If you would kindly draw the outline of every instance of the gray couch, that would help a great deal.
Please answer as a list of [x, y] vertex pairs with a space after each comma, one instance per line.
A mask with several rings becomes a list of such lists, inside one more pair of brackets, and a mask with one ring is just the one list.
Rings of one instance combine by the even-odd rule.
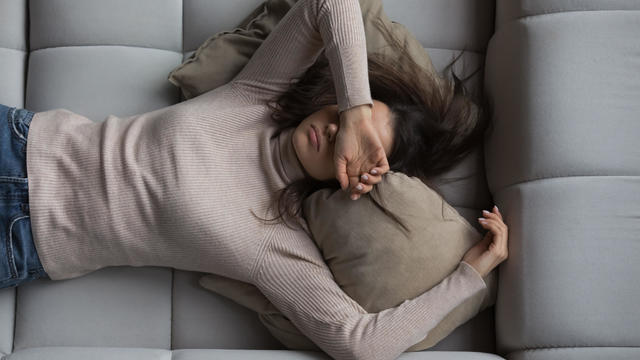
[[[492, 104], [494, 128], [483, 146], [447, 175], [476, 174], [467, 180], [441, 186], [447, 200], [474, 225], [481, 210], [498, 204], [510, 229], [510, 257], [499, 267], [499, 289], [496, 305], [484, 310], [429, 351], [402, 354], [402, 359], [640, 359], [640, 187], [640, 116], [640, 2], [633, 0], [481, 0], [385, 0], [385, 9], [391, 18], [406, 25], [426, 47], [440, 70], [460, 48], [469, 50], [454, 69], [467, 75], [480, 65], [485, 69], [468, 82], [471, 93], [485, 92]], [[179, 91], [166, 80], [169, 72], [192, 54], [209, 35], [236, 26], [261, 0], [0, 0], [0, 103], [36, 111], [65, 108], [101, 122], [110, 114], [124, 116], [147, 112], [182, 101]], [[198, 286], [199, 273], [156, 267], [109, 267], [69, 281], [37, 280], [19, 287], [0, 290], [0, 352], [8, 359], [326, 359], [323, 353], [286, 350], [266, 329], [253, 312]]]

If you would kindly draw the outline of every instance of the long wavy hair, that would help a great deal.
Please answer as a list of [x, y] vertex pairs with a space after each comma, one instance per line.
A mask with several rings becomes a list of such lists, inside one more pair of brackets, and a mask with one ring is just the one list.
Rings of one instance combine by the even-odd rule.
[[[481, 67], [462, 80], [453, 72], [452, 65], [463, 55], [465, 49], [444, 68], [443, 73], [451, 71], [453, 81], [428, 70], [413, 60], [406, 49], [381, 20], [377, 19], [376, 25], [398, 57], [391, 58], [381, 53], [368, 54], [368, 75], [372, 98], [385, 103], [390, 108], [394, 133], [391, 152], [387, 156], [390, 170], [417, 177], [441, 195], [432, 180], [452, 168], [483, 142], [484, 132], [489, 126], [488, 102], [483, 95], [481, 101], [470, 95], [464, 85], [467, 80], [480, 71]], [[323, 53], [301, 78], [292, 79], [290, 88], [267, 104], [272, 111], [271, 119], [278, 126], [273, 138], [288, 129], [296, 127], [309, 115], [328, 105], [335, 105], [337, 101], [329, 63]], [[271, 205], [277, 209], [277, 216], [272, 219], [260, 219], [266, 222], [283, 222], [290, 227], [288, 220], [294, 220], [302, 229], [303, 206], [304, 200], [313, 193], [324, 188], [342, 190], [337, 179], [322, 181], [309, 177], [305, 177], [289, 184], [275, 193]], [[392, 218], [406, 231], [409, 230], [396, 215], [386, 209], [374, 186], [369, 195], [379, 209]], [[453, 181], [474, 175], [469, 175], [448, 180]]]

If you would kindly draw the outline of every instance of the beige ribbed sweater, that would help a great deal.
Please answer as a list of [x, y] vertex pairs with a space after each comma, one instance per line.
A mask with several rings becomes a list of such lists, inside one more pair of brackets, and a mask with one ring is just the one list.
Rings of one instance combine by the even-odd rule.
[[109, 116], [100, 123], [62, 108], [36, 113], [30, 125], [27, 147], [30, 210], [35, 245], [44, 268], [53, 280], [74, 278], [108, 266], [162, 266], [191, 271], [211, 272], [253, 284], [306, 335], [335, 359], [393, 359], [421, 339], [454, 308], [486, 286], [481, 276], [465, 261], [440, 284], [416, 298], [378, 313], [368, 313], [340, 289], [312, 239], [302, 230], [293, 230], [284, 225], [264, 225], [250, 213], [250, 209], [262, 217], [273, 218], [274, 212], [266, 212], [275, 191], [306, 175], [295, 153], [291, 139], [294, 128], [271, 140], [275, 127], [270, 121], [266, 100], [286, 90], [290, 79], [302, 75], [324, 48], [333, 73], [340, 112], [360, 104], [372, 104], [368, 80], [365, 35], [358, 0], [298, 0], [232, 82], [187, 101], [146, 113], [127, 117]]

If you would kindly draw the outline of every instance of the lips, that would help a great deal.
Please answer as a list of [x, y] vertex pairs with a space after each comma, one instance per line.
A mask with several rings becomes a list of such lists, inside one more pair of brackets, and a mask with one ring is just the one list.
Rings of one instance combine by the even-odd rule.
[[310, 128], [309, 134], [312, 144], [315, 146], [317, 151], [319, 152], [320, 148], [321, 140], [321, 135], [313, 125], [311, 125], [311, 130]]

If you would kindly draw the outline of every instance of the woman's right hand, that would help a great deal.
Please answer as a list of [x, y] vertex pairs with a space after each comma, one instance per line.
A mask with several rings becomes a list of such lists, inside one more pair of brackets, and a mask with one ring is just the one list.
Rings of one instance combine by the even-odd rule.
[[490, 230], [485, 234], [484, 238], [467, 251], [462, 260], [470, 264], [483, 278], [508, 257], [508, 227], [503, 221], [502, 216], [498, 209], [494, 205], [493, 212], [484, 212], [485, 222], [480, 218], [478, 219], [484, 228]]
[[[336, 178], [339, 182], [342, 189], [351, 192], [350, 196], [352, 200], [356, 200], [362, 195], [370, 191], [374, 185], [382, 181], [382, 176], [389, 171], [389, 166], [383, 145], [375, 128], [373, 120], [373, 107], [369, 104], [362, 104], [343, 111], [339, 113], [340, 121], [340, 129], [335, 136], [334, 164], [336, 172]], [[361, 176], [365, 174], [369, 177], [367, 181], [361, 181]], [[358, 184], [362, 184], [362, 189], [357, 189]], [[375, 168], [376, 172], [372, 172]]]

